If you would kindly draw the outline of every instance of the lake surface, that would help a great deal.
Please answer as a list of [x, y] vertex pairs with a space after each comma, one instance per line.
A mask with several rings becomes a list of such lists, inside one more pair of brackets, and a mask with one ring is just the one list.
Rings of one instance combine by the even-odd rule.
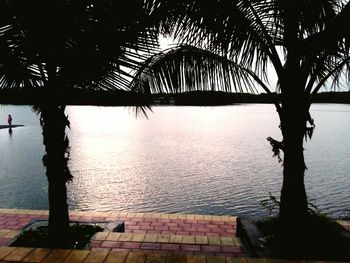
[[[215, 107], [176, 107], [170, 106], [154, 107], [152, 112], [148, 112], [148, 119], [142, 117], [136, 118], [131, 108], [118, 107], [69, 106], [66, 111], [71, 122], [71, 128], [68, 132], [71, 146], [70, 169], [75, 178], [68, 185], [69, 205], [71, 209], [85, 210], [116, 211], [122, 210], [142, 212], [174, 212], [208, 214], [223, 214], [261, 216], [268, 214], [258, 203], [268, 197], [269, 192], [278, 197], [282, 180], [282, 168], [277, 159], [272, 157], [271, 147], [265, 137], [281, 138], [276, 111], [272, 105], [247, 104]], [[308, 168], [305, 178], [309, 199], [325, 212], [333, 216], [340, 215], [350, 209], [350, 105], [332, 104], [315, 104], [312, 108], [312, 116], [315, 120], [316, 128], [312, 141], [305, 143], [305, 157]], [[0, 207], [16, 208], [47, 209], [47, 181], [41, 160], [44, 153], [39, 117], [28, 106], [1, 105], [0, 110], [0, 124], [6, 124], [7, 114], [12, 114], [14, 124], [23, 124], [26, 126], [14, 129], [11, 135], [7, 129], [0, 130]]]

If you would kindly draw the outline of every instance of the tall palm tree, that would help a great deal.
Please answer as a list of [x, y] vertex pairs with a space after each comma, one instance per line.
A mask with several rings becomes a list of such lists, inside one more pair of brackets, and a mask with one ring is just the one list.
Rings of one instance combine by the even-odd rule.
[[97, 0], [83, 1], [57, 0], [51, 1], [39, 0], [31, 1], [10, 0], [1, 2], [0, 35], [0, 88], [14, 88], [39, 90], [44, 98], [35, 107], [40, 113], [40, 122], [42, 126], [45, 149], [46, 153], [43, 160], [49, 185], [49, 235], [57, 246], [63, 245], [68, 234], [69, 228], [69, 220], [66, 189], [66, 184], [72, 177], [68, 167], [69, 153], [69, 141], [64, 130], [70, 125], [65, 112], [65, 105], [64, 98], [70, 89], [107, 90], [128, 89], [128, 80], [129, 74], [126, 69], [136, 69], [144, 57], [143, 53], [151, 51], [157, 46], [157, 34], [150, 17], [154, 9], [151, 1], [143, 1], [131, 0], [127, 1]]
[[[349, 50], [350, 30], [345, 26], [350, 19], [350, 1], [334, 0], [227, 0], [205, 1], [198, 0], [169, 2], [159, 0], [159, 6], [168, 17], [161, 25], [162, 33], [173, 34], [180, 43], [195, 45], [196, 49], [189, 50], [188, 46], [164, 53], [147, 60], [135, 83], [146, 83], [146, 87], [154, 91], [168, 91], [177, 92], [201, 89], [238, 90], [243, 80], [248, 84], [255, 82], [271, 95], [273, 91], [268, 84], [267, 67], [271, 64], [278, 78], [277, 90], [280, 94], [280, 100], [275, 99], [275, 104], [280, 120], [280, 127], [283, 139], [279, 142], [272, 138], [268, 138], [276, 155], [283, 153], [283, 181], [279, 214], [282, 224], [293, 233], [298, 223], [304, 221], [308, 214], [308, 204], [304, 181], [305, 165], [303, 151], [304, 137], [313, 135], [314, 123], [309, 112], [314, 96], [327, 81], [337, 85], [343, 73], [349, 79]], [[213, 53], [210, 57], [217, 56], [222, 57], [221, 64], [215, 63], [207, 64], [205, 58], [209, 50]], [[200, 53], [199, 47], [206, 50]]]

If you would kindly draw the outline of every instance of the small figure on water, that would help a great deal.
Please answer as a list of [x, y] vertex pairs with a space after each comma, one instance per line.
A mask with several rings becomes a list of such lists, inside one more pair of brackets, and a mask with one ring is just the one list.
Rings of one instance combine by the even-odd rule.
[[8, 118], [8, 124], [11, 128], [12, 124], [12, 117], [9, 113]]

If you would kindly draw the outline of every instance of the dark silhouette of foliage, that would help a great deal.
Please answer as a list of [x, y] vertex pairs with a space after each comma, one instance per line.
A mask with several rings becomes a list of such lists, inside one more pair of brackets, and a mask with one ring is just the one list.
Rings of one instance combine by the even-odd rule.
[[[67, 165], [69, 158], [69, 142], [64, 130], [70, 125], [65, 112], [64, 96], [72, 89], [97, 90], [127, 90], [130, 76], [128, 70], [139, 68], [140, 61], [145, 58], [145, 52], [153, 52], [157, 47], [157, 29], [152, 26], [155, 21], [151, 16], [155, 5], [150, 1], [139, 1], [135, 0], [125, 1], [99, 0], [82, 1], [56, 0], [51, 1], [39, 0], [30, 1], [14, 0], [1, 1], [0, 8], [0, 89], [25, 89], [30, 88], [38, 91], [46, 98], [33, 108], [40, 113], [40, 121], [43, 131], [43, 137], [46, 153], [43, 159], [49, 184], [49, 232], [52, 239], [60, 247], [65, 241], [69, 228], [69, 221], [66, 190], [66, 182], [70, 180], [72, 176]], [[139, 105], [147, 106], [147, 100], [143, 100]]]
[[[269, 137], [275, 155], [280, 157], [283, 162], [283, 181], [279, 211], [280, 218], [284, 225], [285, 236], [289, 236], [291, 240], [298, 239], [298, 225], [303, 223], [308, 215], [307, 197], [304, 182], [305, 164], [303, 150], [304, 138], [311, 138], [315, 125], [309, 113], [310, 106], [319, 90], [327, 81], [336, 87], [342, 77], [349, 80], [349, 43], [350, 31], [346, 25], [350, 18], [350, 5], [349, 1], [333, 0], [318, 1], [286, 0], [227, 0], [207, 1], [193, 0], [163, 1], [159, 0], [160, 6], [167, 10], [167, 18], [162, 25], [163, 31], [172, 34], [184, 46], [147, 60], [135, 83], [142, 83], [152, 91], [170, 91], [174, 93], [195, 90], [210, 90], [215, 89], [232, 91], [241, 89], [241, 85], [245, 84], [245, 89], [252, 89], [254, 84], [259, 85], [269, 94], [274, 94], [268, 84], [267, 67], [271, 64], [278, 78], [276, 91], [280, 94], [280, 101], [276, 96], [272, 97], [280, 119], [280, 127], [283, 139], [281, 142]], [[189, 43], [197, 48], [188, 47]]]

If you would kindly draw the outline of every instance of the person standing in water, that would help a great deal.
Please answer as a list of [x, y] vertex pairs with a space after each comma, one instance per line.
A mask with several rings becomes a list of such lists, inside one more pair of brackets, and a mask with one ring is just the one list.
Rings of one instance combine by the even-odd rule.
[[12, 117], [9, 113], [8, 118], [8, 124], [11, 128], [12, 124]]

